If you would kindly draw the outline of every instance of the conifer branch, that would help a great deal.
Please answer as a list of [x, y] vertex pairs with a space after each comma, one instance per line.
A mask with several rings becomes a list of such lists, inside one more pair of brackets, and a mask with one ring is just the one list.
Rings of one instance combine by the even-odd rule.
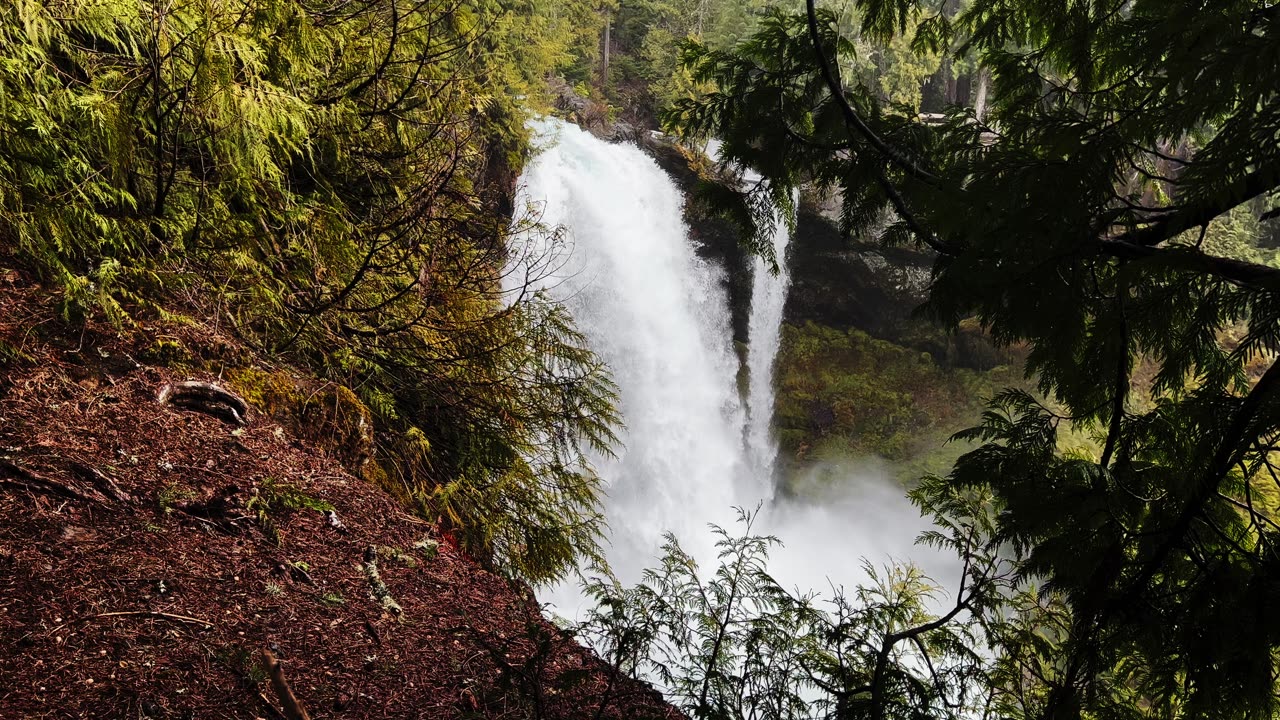
[[1280, 268], [1223, 257], [1210, 255], [1196, 250], [1177, 247], [1154, 247], [1134, 244], [1117, 240], [1103, 240], [1096, 242], [1098, 253], [1123, 260], [1152, 260], [1174, 268], [1208, 275], [1246, 287], [1271, 291], [1280, 291]]
[[1218, 493], [1220, 485], [1230, 469], [1242, 460], [1249, 446], [1256, 442], [1256, 438], [1247, 436], [1256, 429], [1259, 413], [1280, 389], [1280, 361], [1275, 361], [1268, 369], [1248, 394], [1233, 415], [1191, 497], [1184, 505], [1173, 524], [1161, 533], [1166, 537], [1144, 562], [1136, 577], [1127, 584], [1127, 590], [1112, 606], [1125, 605], [1132, 597], [1144, 592], [1148, 584], [1160, 571], [1173, 550], [1182, 543], [1196, 517], [1200, 515], [1209, 501]]
[[1280, 186], [1280, 165], [1272, 164], [1259, 167], [1238, 180], [1215, 190], [1216, 201], [1206, 200], [1159, 220], [1144, 228], [1127, 232], [1113, 238], [1114, 242], [1132, 245], [1150, 247], [1171, 239], [1193, 228], [1203, 226], [1227, 212], [1262, 195], [1276, 191]]
[[823, 50], [818, 24], [816, 0], [806, 0], [806, 6], [809, 36], [823, 78], [833, 99], [837, 104], [847, 125], [870, 144], [889, 162], [898, 167], [911, 177], [932, 186], [936, 186], [940, 183], [937, 177], [906, 158], [895, 149], [883, 141], [866, 123], [845, 97], [842, 83], [834, 66]]

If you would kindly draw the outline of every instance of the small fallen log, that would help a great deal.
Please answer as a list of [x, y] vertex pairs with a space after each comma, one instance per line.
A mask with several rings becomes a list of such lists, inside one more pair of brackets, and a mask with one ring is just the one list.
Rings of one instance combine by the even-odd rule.
[[166, 405], [175, 406], [208, 414], [235, 425], [245, 425], [248, 412], [248, 404], [240, 396], [213, 383], [197, 381], [184, 381], [165, 385], [158, 396], [158, 403]]
[[403, 614], [403, 610], [381, 578], [377, 566], [378, 551], [376, 547], [371, 545], [366, 550], [364, 558], [363, 568], [370, 590], [371, 595], [378, 601], [382, 607], [393, 615], [398, 617]]
[[52, 636], [62, 629], [74, 623], [84, 622], [95, 619], [125, 617], [144, 617], [156, 619], [163, 619], [202, 626], [206, 631], [215, 627], [211, 622], [197, 618], [183, 615], [154, 611], [116, 611], [83, 616], [59, 625], [48, 631], [47, 635]]
[[270, 650], [263, 649], [261, 653], [262, 662], [267, 672], [274, 690], [283, 709], [284, 716], [289, 720], [310, 720], [310, 716], [290, 688], [285, 678], [282, 665]]

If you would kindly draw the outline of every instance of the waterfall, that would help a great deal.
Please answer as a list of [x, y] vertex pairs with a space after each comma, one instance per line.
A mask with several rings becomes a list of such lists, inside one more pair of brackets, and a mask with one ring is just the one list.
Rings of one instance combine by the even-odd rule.
[[543, 284], [555, 298], [566, 304], [597, 354], [609, 365], [620, 392], [620, 409], [625, 425], [617, 458], [592, 458], [607, 485], [605, 509], [610, 529], [608, 559], [617, 576], [634, 583], [653, 557], [665, 531], [671, 530], [697, 557], [707, 557], [712, 548], [706, 522], [732, 525], [734, 504], [748, 500], [737, 495], [734, 480], [747, 472], [742, 445], [745, 411], [738, 393], [724, 270], [696, 255], [682, 223], [684, 196], [657, 164], [635, 146], [606, 144], [573, 125], [544, 120], [536, 128], [540, 137], [556, 143], [534, 159], [522, 178], [530, 199], [541, 205], [541, 223], [570, 230], [572, 245]]
[[[733, 347], [725, 272], [720, 266], [698, 257], [683, 221], [684, 196], [670, 177], [637, 146], [605, 143], [573, 125], [543, 119], [533, 129], [546, 148], [524, 170], [521, 204], [539, 208], [542, 226], [564, 228], [567, 237], [533, 233], [531, 258], [520, 261], [539, 265], [537, 285], [568, 307], [594, 351], [609, 365], [620, 392], [620, 412], [625, 424], [617, 457], [591, 458], [606, 484], [607, 558], [618, 579], [632, 585], [655, 560], [664, 532], [670, 531], [704, 567], [714, 567], [715, 553], [709, 522], [733, 529], [736, 505], [752, 508], [766, 502], [761, 525], [782, 537], [787, 547], [771, 567], [778, 579], [807, 588], [825, 587], [828, 574], [843, 582], [860, 576], [859, 553], [867, 549], [897, 550], [900, 543], [886, 547], [880, 537], [914, 536], [918, 521], [894, 528], [883, 525], [905, 506], [899, 488], [880, 493], [872, 507], [836, 498], [820, 507], [773, 501], [772, 471], [777, 449], [770, 430], [774, 397], [772, 375], [787, 287], [784, 259], [789, 238], [780, 217], [772, 237], [781, 272], [774, 276], [758, 258], [755, 262], [747, 360], [748, 389], [744, 403], [736, 383], [739, 363]], [[567, 617], [578, 614], [583, 601], [575, 584], [564, 584], [539, 594]], [[856, 527], [872, 527], [878, 537], [863, 538]]]
[[[776, 264], [776, 272], [759, 256], [752, 258], [752, 290], [748, 329], [747, 371], [748, 379], [747, 403], [746, 450], [752, 469], [750, 478], [757, 481], [755, 488], [764, 498], [772, 495], [772, 475], [778, 448], [772, 434], [774, 399], [773, 369], [780, 343], [782, 318], [790, 279], [787, 258], [790, 235], [785, 218], [775, 209], [769, 237]], [[721, 161], [721, 142], [714, 138], [707, 141], [705, 152], [715, 162]], [[760, 181], [762, 176], [748, 168], [743, 171], [742, 186], [748, 187]]]
[[753, 258], [752, 296], [748, 325], [747, 369], [748, 373], [746, 449], [752, 465], [752, 477], [766, 479], [771, 487], [777, 447], [772, 431], [774, 400], [773, 368], [780, 344], [782, 318], [789, 282], [789, 272], [785, 258], [790, 237], [785, 220], [775, 211], [770, 240], [777, 262], [776, 274], [760, 256]]
[[[785, 220], [775, 208], [769, 239], [776, 262], [776, 273], [762, 257], [752, 258], [752, 290], [748, 329], [747, 372], [748, 380], [747, 403], [746, 449], [752, 469], [751, 478], [765, 482], [755, 487], [764, 498], [771, 494], [772, 472], [778, 449], [771, 432], [774, 403], [773, 368], [779, 347], [782, 316], [789, 284], [789, 269], [786, 256], [791, 236]], [[704, 152], [715, 162], [721, 162], [721, 142], [713, 138], [707, 141]], [[760, 181], [762, 176], [748, 168], [743, 171], [742, 186], [746, 188]]]

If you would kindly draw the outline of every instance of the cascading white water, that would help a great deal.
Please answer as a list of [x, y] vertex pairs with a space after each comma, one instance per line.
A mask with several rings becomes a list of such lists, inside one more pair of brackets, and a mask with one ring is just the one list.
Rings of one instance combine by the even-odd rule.
[[[634, 583], [656, 557], [664, 532], [670, 531], [704, 567], [713, 567], [715, 555], [710, 523], [733, 529], [735, 505], [750, 508], [765, 502], [761, 525], [788, 543], [770, 569], [781, 581], [808, 589], [823, 586], [828, 575], [844, 582], [861, 576], [858, 555], [866, 550], [904, 551], [921, 522], [897, 492], [878, 492], [874, 507], [846, 502], [843, 496], [821, 507], [772, 501], [772, 471], [777, 449], [770, 430], [774, 398], [772, 375], [787, 287], [785, 259], [788, 239], [783, 222], [776, 222], [773, 240], [782, 272], [774, 276], [757, 258], [749, 320], [748, 391], [745, 407], [735, 382], [739, 363], [734, 353], [724, 270], [698, 257], [682, 220], [684, 198], [669, 176], [636, 146], [604, 143], [573, 125], [544, 119], [534, 129], [547, 148], [529, 164], [522, 179], [524, 202], [540, 206], [543, 226], [564, 228], [572, 239], [567, 253], [547, 261], [555, 246], [534, 247], [534, 257], [544, 256], [539, 285], [568, 307], [594, 350], [608, 363], [620, 392], [620, 411], [625, 424], [618, 456], [592, 458], [607, 486], [605, 508], [610, 529], [606, 554], [614, 573], [625, 583]], [[539, 594], [570, 618], [582, 611], [582, 599], [575, 584], [565, 584]], [[912, 521], [889, 530], [882, 522], [890, 516]], [[862, 538], [858, 527], [876, 528], [876, 538]]]
[[774, 396], [773, 369], [781, 338], [781, 325], [789, 282], [789, 273], [786, 257], [790, 236], [784, 218], [775, 216], [770, 238], [777, 264], [776, 274], [762, 257], [754, 257], [751, 305], [748, 323], [748, 340], [747, 361], [748, 375], [746, 449], [752, 465], [753, 476], [771, 481], [778, 448], [771, 431], [775, 397]]
[[[747, 373], [748, 377], [747, 406], [747, 425], [745, 431], [745, 449], [753, 472], [748, 480], [756, 480], [755, 489], [763, 499], [772, 495], [772, 473], [777, 454], [777, 446], [772, 434], [772, 421], [774, 406], [773, 370], [780, 343], [782, 318], [790, 279], [787, 258], [790, 236], [785, 218], [775, 209], [769, 233], [769, 242], [774, 254], [776, 267], [772, 267], [764, 258], [757, 256], [752, 259], [752, 290], [748, 329]], [[706, 143], [705, 152], [715, 163], [722, 160], [720, 140], [712, 138]], [[743, 188], [753, 186], [762, 179], [758, 173], [748, 168], [743, 170], [742, 183]]]
[[724, 273], [692, 252], [682, 220], [683, 196], [655, 162], [634, 146], [606, 144], [572, 125], [546, 120], [536, 127], [541, 137], [556, 144], [534, 159], [522, 178], [530, 199], [541, 204], [543, 225], [564, 227], [572, 233], [572, 248], [554, 273], [542, 281], [570, 310], [595, 351], [607, 362], [619, 387], [623, 445], [616, 458], [593, 458], [607, 485], [606, 515], [610, 526], [609, 563], [621, 580], [635, 582], [656, 551], [666, 530], [671, 530], [695, 555], [705, 557], [711, 546], [704, 525], [710, 521], [731, 525], [736, 497], [733, 479], [744, 473], [741, 430], [745, 414], [734, 383], [737, 361], [733, 353]]

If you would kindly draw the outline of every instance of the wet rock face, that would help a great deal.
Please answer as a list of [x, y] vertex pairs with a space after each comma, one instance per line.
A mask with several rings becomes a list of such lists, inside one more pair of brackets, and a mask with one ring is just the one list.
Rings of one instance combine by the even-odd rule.
[[[812, 322], [839, 329], [855, 328], [880, 339], [929, 353], [941, 365], [984, 370], [1010, 362], [1009, 352], [994, 346], [980, 329], [966, 327], [949, 334], [915, 314], [927, 296], [933, 258], [910, 248], [880, 248], [868, 243], [860, 244], [842, 236], [838, 229], [839, 199], [807, 193], [798, 213], [796, 232], [788, 249], [792, 280], [783, 319], [789, 324]], [[609, 123], [593, 110], [592, 101], [577, 95], [567, 84], [558, 95], [557, 106], [588, 131], [611, 142], [632, 142], [646, 151], [664, 171], [671, 175], [686, 194], [685, 220], [700, 255], [724, 268], [735, 343], [746, 344], [751, 297], [751, 258], [740, 242], [738, 229], [699, 200], [698, 185], [715, 181], [705, 158], [661, 134], [621, 122]]]
[[649, 129], [638, 124], [612, 118], [607, 104], [579, 94], [577, 90], [562, 79], [558, 78], [549, 81], [549, 87], [553, 95], [554, 106], [559, 114], [600, 139], [610, 142], [632, 142], [643, 147], [650, 141], [651, 133]]
[[[836, 328], [856, 328], [878, 337], [932, 352], [939, 360], [948, 357], [946, 336], [923, 320], [913, 317], [913, 312], [923, 301], [928, 288], [930, 259], [908, 250], [860, 250], [840, 233], [832, 217], [839, 212], [838, 201], [818, 202], [808, 196], [801, 206], [788, 257], [792, 280], [784, 316], [785, 323], [799, 324], [809, 321]], [[692, 165], [691, 153], [665, 138], [650, 135], [641, 144], [660, 166], [677, 180], [689, 198], [684, 216], [701, 255], [720, 264], [726, 271], [735, 342], [747, 342], [747, 320], [751, 299], [751, 259], [740, 243], [738, 230], [697, 200], [697, 186], [706, 181]]]
[[976, 324], [965, 324], [949, 333], [919, 316], [916, 311], [926, 300], [931, 278], [932, 257], [908, 248], [881, 248], [859, 244], [842, 236], [831, 214], [836, 211], [827, 203], [809, 202], [802, 205], [791, 249], [792, 284], [785, 312], [785, 321], [794, 325], [810, 321], [833, 328], [861, 330], [877, 338], [929, 353], [940, 365], [983, 370], [1010, 363], [1012, 357], [1008, 350], [996, 347]]
[[860, 329], [876, 337], [898, 342], [907, 337], [923, 333], [928, 329], [923, 321], [912, 317], [914, 310], [924, 301], [929, 277], [927, 258], [895, 256], [886, 251], [854, 249], [853, 243], [842, 236], [835, 224], [814, 207], [805, 205], [800, 211], [791, 250], [792, 286], [785, 312], [786, 321], [795, 324], [811, 321], [832, 327]]
[[553, 80], [550, 85], [557, 111], [567, 119], [597, 137], [610, 142], [635, 144], [651, 156], [659, 166], [673, 178], [687, 198], [684, 215], [692, 239], [698, 244], [698, 255], [724, 268], [727, 294], [729, 298], [734, 341], [739, 344], [746, 344], [751, 292], [750, 258], [740, 244], [738, 231], [732, 224], [715, 215], [710, 208], [698, 200], [697, 185], [707, 181], [699, 172], [696, 165], [707, 161], [696, 152], [682, 147], [673, 138], [639, 124], [609, 120], [606, 107], [580, 94], [564, 80]]

